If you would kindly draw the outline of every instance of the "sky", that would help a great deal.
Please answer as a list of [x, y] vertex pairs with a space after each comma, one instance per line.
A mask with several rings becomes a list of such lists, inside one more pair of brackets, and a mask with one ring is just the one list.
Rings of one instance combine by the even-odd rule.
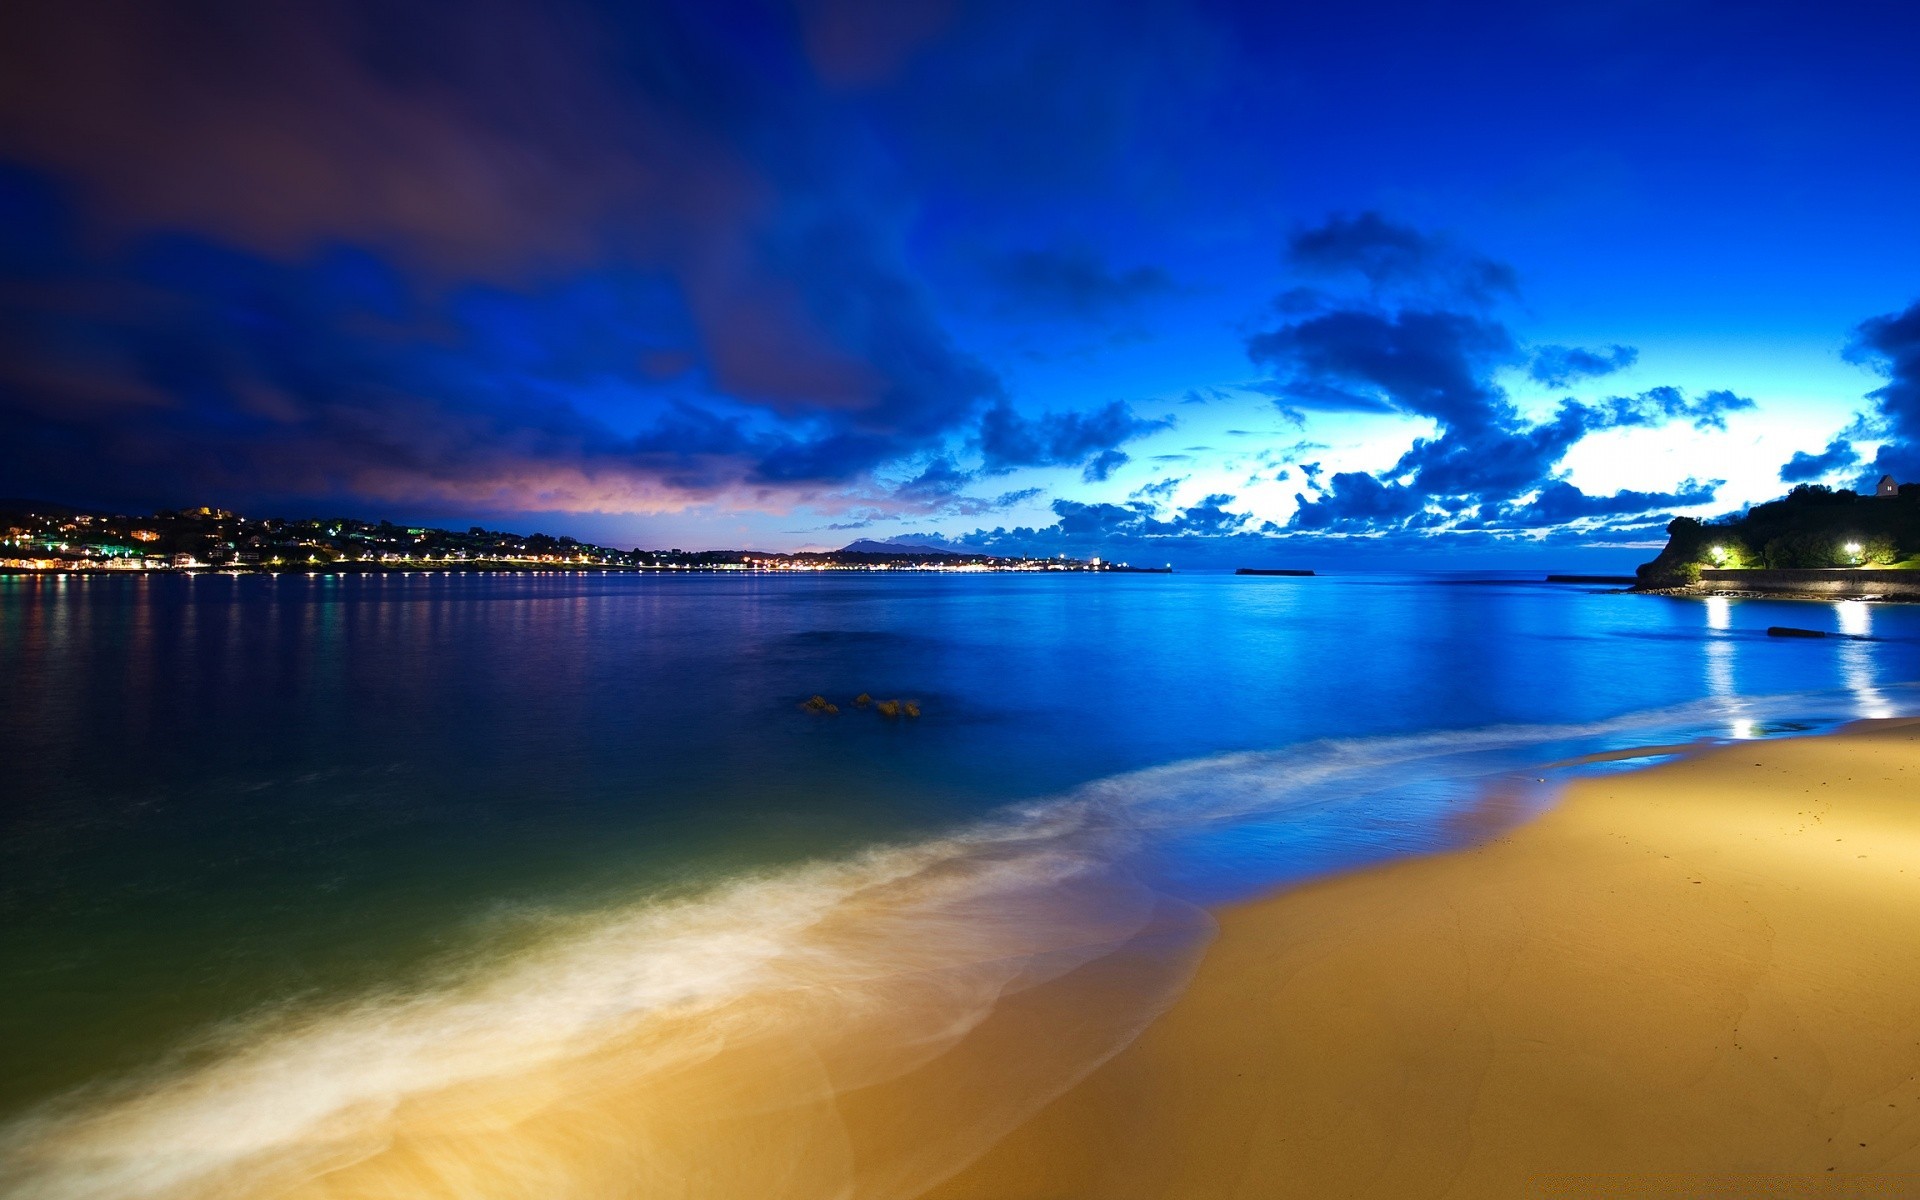
[[999, 553], [1061, 553], [1184, 566], [1628, 566], [1651, 556], [1673, 515], [1726, 515], [1798, 484], [1920, 480], [1919, 14], [1893, 4], [1654, 1], [1474, 4], [965, 3], [960, 0], [642, 3], [21, 0], [0, 10], [0, 495], [132, 512], [209, 503], [256, 515], [337, 515], [542, 531], [625, 547], [797, 549], [899, 537]]

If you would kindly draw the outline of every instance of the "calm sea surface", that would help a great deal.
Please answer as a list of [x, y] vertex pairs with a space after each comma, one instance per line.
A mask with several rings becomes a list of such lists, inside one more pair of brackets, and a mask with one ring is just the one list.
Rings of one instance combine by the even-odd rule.
[[[450, 967], [509, 952], [564, 922], [672, 896], [692, 902], [725, 881], [939, 839], [973, 827], [1058, 822], [1062, 797], [1130, 834], [1100, 850], [1163, 893], [1206, 904], [1366, 860], [1442, 846], [1466, 836], [1490, 782], [1515, 795], [1556, 772], [1522, 769], [1593, 750], [1768, 734], [1920, 709], [1920, 606], [1664, 599], [1502, 578], [916, 575], [600, 577], [451, 575], [0, 579], [0, 1120], [101, 1080], [189, 1066], [210, 1031], [260, 1011], [413, 993]], [[889, 721], [850, 704], [859, 692], [919, 701], [921, 719]], [[1856, 635], [1822, 640], [1770, 639], [1773, 623]], [[815, 692], [840, 704], [837, 717], [799, 708]]]

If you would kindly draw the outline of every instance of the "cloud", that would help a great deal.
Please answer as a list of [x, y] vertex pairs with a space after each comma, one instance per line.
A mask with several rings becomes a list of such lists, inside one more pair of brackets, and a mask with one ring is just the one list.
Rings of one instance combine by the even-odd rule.
[[1498, 400], [1486, 376], [1492, 367], [1511, 361], [1517, 352], [1510, 335], [1500, 323], [1461, 312], [1413, 309], [1390, 312], [1342, 309], [1308, 317], [1250, 337], [1245, 344], [1249, 359], [1277, 370], [1274, 392], [1296, 407], [1353, 411], [1402, 412], [1461, 421]]
[[1609, 495], [1589, 495], [1568, 481], [1556, 480], [1542, 488], [1537, 496], [1528, 503], [1504, 508], [1490, 525], [1504, 525], [1529, 529], [1562, 525], [1587, 518], [1642, 514], [1661, 509], [1694, 506], [1711, 503], [1722, 481], [1699, 482], [1688, 479], [1671, 492], [1650, 492], [1622, 489]]
[[973, 473], [962, 470], [951, 455], [941, 454], [931, 459], [920, 473], [896, 489], [896, 494], [909, 499], [943, 499], [957, 494], [974, 479]]
[[[1025, 466], [1087, 465], [1090, 478], [1102, 478], [1123, 460], [1106, 457], [1123, 443], [1169, 426], [1171, 421], [1139, 418], [1124, 401], [1115, 401], [1093, 411], [1046, 413], [1030, 418], [1021, 415], [1004, 402], [987, 409], [979, 425], [978, 446], [987, 470], [999, 471]], [[1090, 474], [1097, 466], [1099, 475]]]
[[1836, 437], [1818, 454], [1810, 454], [1804, 451], [1797, 451], [1788, 462], [1780, 468], [1779, 477], [1783, 482], [1796, 483], [1814, 481], [1846, 469], [1858, 466], [1861, 461], [1859, 453], [1845, 437]]
[[1661, 386], [1631, 397], [1611, 397], [1586, 408], [1597, 415], [1598, 427], [1652, 426], [1674, 420], [1687, 420], [1698, 430], [1725, 430], [1728, 413], [1754, 410], [1757, 406], [1753, 400], [1723, 389], [1710, 390], [1692, 399], [1680, 388]]
[[1097, 318], [1151, 297], [1173, 291], [1172, 278], [1161, 268], [1149, 265], [1115, 271], [1099, 253], [1084, 247], [1022, 251], [993, 260], [989, 273], [1008, 301], [1021, 310], [1090, 319]]
[[1176, 512], [1168, 519], [1155, 518], [1153, 504], [1136, 502], [1123, 505], [1107, 503], [1084, 503], [1057, 498], [1051, 506], [1058, 519], [1057, 528], [1062, 535], [1100, 542], [1137, 538], [1166, 538], [1213, 537], [1238, 531], [1250, 521], [1249, 515], [1229, 512], [1225, 507], [1235, 501], [1233, 495], [1218, 493], [1205, 496], [1197, 503]]
[[1207, 404], [1214, 401], [1231, 399], [1234, 393], [1227, 389], [1209, 386], [1190, 388], [1183, 394], [1180, 403], [1185, 404]]
[[1859, 326], [1847, 352], [1850, 360], [1869, 365], [1888, 380], [1885, 385], [1867, 394], [1875, 403], [1876, 415], [1887, 439], [1877, 452], [1872, 468], [1874, 474], [1891, 474], [1903, 482], [1920, 480], [1920, 300], [1901, 312], [1872, 317]]
[[1082, 474], [1083, 482], [1102, 482], [1108, 479], [1113, 471], [1131, 460], [1129, 455], [1117, 449], [1109, 449], [1101, 452], [1085, 464]]
[[[1752, 400], [1721, 390], [1692, 395], [1671, 386], [1590, 401], [1567, 398], [1544, 420], [1522, 415], [1495, 379], [1499, 370], [1528, 361], [1564, 371], [1631, 359], [1623, 346], [1605, 356], [1555, 347], [1545, 356], [1524, 353], [1501, 320], [1483, 307], [1493, 294], [1511, 290], [1512, 273], [1443, 241], [1368, 214], [1295, 235], [1291, 256], [1324, 271], [1343, 266], [1364, 276], [1371, 290], [1351, 301], [1324, 294], [1313, 306], [1283, 305], [1288, 319], [1245, 340], [1249, 359], [1272, 370], [1271, 394], [1300, 407], [1400, 413], [1433, 421], [1435, 433], [1416, 438], [1393, 466], [1376, 474], [1349, 471], [1333, 474], [1317, 498], [1300, 493], [1290, 524], [1295, 529], [1358, 532], [1392, 529], [1407, 532], [1466, 528], [1475, 522], [1598, 515], [1595, 498], [1576, 496], [1554, 474], [1570, 448], [1591, 433], [1685, 420], [1702, 429], [1724, 428], [1727, 414], [1755, 407]], [[1621, 493], [1608, 504], [1675, 504], [1698, 489], [1683, 488], [1673, 493]], [[1419, 284], [1399, 295], [1383, 296], [1389, 285]]]
[[[1318, 500], [1296, 493], [1298, 507], [1289, 524], [1295, 528], [1312, 530], [1345, 529], [1364, 531], [1383, 525], [1402, 525], [1424, 510], [1427, 497], [1405, 485], [1385, 482], [1365, 472], [1338, 472], [1331, 475]], [[1303, 464], [1302, 468], [1312, 479], [1316, 464]]]
[[[1287, 241], [1287, 260], [1296, 270], [1313, 275], [1357, 274], [1378, 291], [1434, 288], [1456, 297], [1483, 303], [1517, 292], [1517, 277], [1511, 266], [1463, 249], [1449, 239], [1389, 220], [1375, 211], [1350, 216], [1336, 216], [1318, 225], [1297, 230]], [[1313, 292], [1294, 288], [1275, 301], [1281, 312], [1297, 312], [1318, 302]]]
[[1527, 372], [1533, 380], [1551, 387], [1565, 387], [1581, 380], [1599, 377], [1629, 368], [1638, 361], [1638, 350], [1633, 347], [1615, 344], [1601, 350], [1558, 345], [1545, 345], [1534, 348]]
[[1179, 487], [1186, 481], [1186, 477], [1168, 476], [1141, 486], [1129, 494], [1129, 500], [1146, 500], [1156, 504], [1165, 503]]
[[733, 32], [658, 7], [475, 5], [453, 35], [430, 15], [341, 5], [259, 6], [217, 1], [181, 11], [127, 3], [9, 11], [0, 26], [0, 151], [32, 166], [0, 166], [1, 263], [15, 286], [0, 301], [0, 470], [43, 494], [139, 505], [212, 498], [234, 504], [356, 499], [464, 511], [483, 505], [652, 512], [711, 502], [775, 509], [948, 445], [1002, 394], [995, 374], [951, 342], [900, 256], [897, 221], [865, 188], [874, 169], [849, 139], [829, 137], [835, 104], [810, 86], [803, 53], [826, 54], [854, 75], [844, 29], [818, 44], [774, 38], [747, 56]]
[[[1245, 390], [1266, 394], [1273, 398], [1275, 408], [1286, 421], [1297, 428], [1303, 426], [1308, 412], [1351, 412], [1391, 414], [1399, 411], [1389, 399], [1382, 395], [1334, 385], [1323, 379], [1300, 373], [1285, 379], [1252, 381], [1244, 385]], [[1262, 346], [1262, 358], [1277, 359], [1285, 352], [1279, 346]]]

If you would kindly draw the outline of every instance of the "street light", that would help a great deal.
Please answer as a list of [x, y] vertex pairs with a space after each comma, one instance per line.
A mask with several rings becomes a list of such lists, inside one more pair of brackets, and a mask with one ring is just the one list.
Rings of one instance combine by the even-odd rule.
[[1709, 553], [1716, 563], [1724, 563], [1728, 555], [1728, 549], [1723, 545], [1716, 545], [1710, 548]]
[[1846, 554], [1857, 564], [1863, 548], [1861, 544], [1857, 542], [1848, 542], [1842, 547]]

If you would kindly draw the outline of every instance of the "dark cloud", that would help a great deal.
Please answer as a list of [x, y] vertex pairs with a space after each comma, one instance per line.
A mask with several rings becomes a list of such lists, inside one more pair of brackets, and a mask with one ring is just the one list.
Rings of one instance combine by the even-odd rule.
[[[1517, 276], [1508, 265], [1463, 249], [1449, 239], [1388, 220], [1374, 211], [1351, 216], [1336, 216], [1319, 225], [1295, 231], [1287, 245], [1288, 263], [1303, 273], [1331, 276], [1350, 273], [1363, 277], [1376, 291], [1437, 288], [1447, 294], [1483, 303], [1517, 291]], [[1283, 314], [1298, 313], [1321, 303], [1321, 297], [1309, 290], [1296, 289], [1282, 294], [1275, 304]]]
[[1512, 361], [1517, 352], [1511, 337], [1500, 323], [1462, 312], [1414, 309], [1391, 312], [1345, 309], [1315, 315], [1248, 338], [1245, 349], [1253, 362], [1276, 369], [1275, 395], [1298, 407], [1324, 410], [1395, 411], [1463, 422], [1500, 401], [1487, 376], [1491, 368]]
[[1227, 494], [1213, 494], [1163, 520], [1154, 516], [1154, 504], [1134, 501], [1127, 504], [1083, 503], [1057, 498], [1052, 505], [1059, 533], [1067, 537], [1102, 543], [1126, 539], [1212, 537], [1236, 532], [1250, 521], [1249, 515], [1229, 512], [1226, 508], [1236, 498]]
[[1686, 420], [1699, 430], [1726, 429], [1726, 416], [1731, 413], [1756, 409], [1754, 400], [1723, 389], [1709, 391], [1690, 398], [1682, 389], [1662, 385], [1631, 397], [1612, 397], [1588, 404], [1574, 406], [1592, 415], [1596, 428], [1608, 428], [1657, 425], [1676, 420]]
[[7, 292], [0, 299], [0, 422], [9, 438], [0, 466], [46, 494], [135, 503], [345, 498], [470, 509], [481, 503], [646, 512], [716, 499], [776, 505], [943, 446], [1000, 395], [996, 377], [947, 338], [898, 253], [898, 225], [865, 187], [874, 169], [852, 139], [828, 137], [836, 109], [809, 81], [808, 53], [844, 82], [913, 47], [935, 26], [917, 17], [863, 50], [848, 42], [847, 17], [809, 11], [805, 51], [775, 14], [757, 31], [686, 6], [517, 5], [486, 0], [455, 13], [428, 6], [206, 4], [169, 9], [112, 0], [79, 0], [73, 5], [11, 7], [0, 20], [0, 152], [36, 165], [0, 173]]
[[1489, 525], [1531, 529], [1557, 526], [1588, 518], [1643, 514], [1666, 508], [1695, 506], [1711, 503], [1721, 481], [1699, 482], [1687, 480], [1672, 492], [1648, 492], [1624, 489], [1608, 495], [1589, 495], [1570, 483], [1559, 479], [1545, 486], [1532, 501], [1503, 509]]
[[987, 470], [1004, 470], [1025, 466], [1094, 466], [1105, 460], [1100, 479], [1121, 461], [1104, 457], [1123, 443], [1168, 426], [1170, 421], [1139, 418], [1125, 402], [1115, 401], [1090, 412], [1047, 413], [1031, 418], [1022, 416], [1006, 403], [997, 404], [986, 411], [979, 426], [978, 445]]
[[1108, 479], [1113, 471], [1131, 461], [1130, 456], [1124, 452], [1116, 449], [1109, 449], [1101, 452], [1085, 464], [1082, 473], [1083, 482], [1102, 482]]
[[900, 486], [896, 491], [901, 497], [909, 499], [942, 499], [956, 495], [974, 479], [973, 473], [962, 470], [951, 455], [940, 455], [933, 458], [919, 474]]
[[[1004, 554], [1097, 556], [1142, 564], [1172, 561], [1178, 568], [1225, 568], [1276, 564], [1315, 567], [1370, 565], [1404, 570], [1409, 567], [1511, 566], [1517, 561], [1553, 565], [1610, 551], [1643, 559], [1665, 542], [1666, 513], [1589, 517], [1583, 524], [1539, 528], [1493, 526], [1454, 530], [1422, 537], [1387, 537], [1282, 529], [1229, 511], [1231, 496], [1215, 495], [1161, 520], [1150, 503], [1092, 504], [1056, 500], [1054, 523], [1045, 527], [981, 528], [960, 536], [916, 535], [916, 539], [956, 548]], [[1591, 499], [1578, 505], [1591, 511], [1607, 506], [1630, 507], [1640, 502], [1636, 493]]]
[[1848, 350], [1849, 359], [1872, 366], [1888, 380], [1886, 384], [1870, 393], [1886, 440], [1877, 452], [1872, 468], [1873, 474], [1891, 474], [1903, 482], [1920, 481], [1920, 300], [1903, 311], [1871, 318], [1860, 325]]
[[348, 499], [466, 510], [660, 511], [771, 486], [792, 494], [861, 477], [879, 465], [939, 443], [993, 391], [993, 379], [957, 354], [881, 279], [867, 279], [841, 300], [868, 388], [822, 393], [815, 402], [720, 393], [718, 369], [681, 288], [659, 272], [614, 268], [575, 274], [553, 287], [472, 286], [425, 294], [376, 252], [333, 245], [289, 264], [202, 237], [174, 234], [132, 240], [123, 252], [93, 257], [71, 244], [43, 257], [43, 281], [0, 295], [0, 467], [22, 490], [130, 505], [184, 503], [197, 497], [233, 504]]
[[[1377, 476], [1354, 472], [1335, 473], [1321, 497], [1296, 496], [1299, 506], [1290, 524], [1298, 528], [1356, 532], [1389, 527], [1417, 530], [1494, 521], [1511, 522], [1566, 513], [1562, 519], [1630, 511], [1619, 507], [1578, 509], [1573, 491], [1550, 476], [1573, 445], [1592, 433], [1613, 429], [1654, 426], [1682, 418], [1706, 428], [1724, 420], [1724, 413], [1752, 407], [1752, 401], [1725, 391], [1690, 397], [1676, 388], [1657, 388], [1633, 397], [1611, 397], [1593, 404], [1564, 400], [1549, 419], [1531, 423], [1501, 401], [1463, 423], [1443, 419], [1437, 436], [1416, 439], [1395, 465]], [[1689, 484], [1672, 493], [1619, 492], [1615, 497], [1584, 497], [1583, 502], [1631, 503], [1644, 495], [1647, 507], [1710, 503], [1713, 488]], [[1534, 491], [1554, 500], [1524, 504], [1520, 497]]]
[[1172, 278], [1162, 268], [1144, 265], [1116, 272], [1099, 253], [1084, 247], [1025, 251], [995, 259], [990, 274], [1008, 301], [1019, 310], [1089, 319], [1104, 316], [1149, 297], [1172, 291]]
[[[1448, 244], [1379, 219], [1339, 219], [1294, 237], [1293, 256], [1325, 270], [1344, 263], [1374, 286], [1368, 297], [1344, 304], [1328, 298], [1308, 312], [1247, 338], [1248, 357], [1274, 371], [1271, 391], [1285, 403], [1351, 411], [1391, 411], [1426, 418], [1437, 426], [1433, 435], [1418, 438], [1391, 468], [1377, 474], [1337, 472], [1317, 498], [1299, 494], [1293, 528], [1358, 532], [1387, 528], [1416, 531], [1572, 511], [1596, 498], [1575, 497], [1553, 475], [1570, 448], [1592, 432], [1686, 420], [1701, 428], [1724, 428], [1727, 413], [1753, 408], [1753, 401], [1721, 390], [1693, 396], [1671, 386], [1587, 402], [1568, 398], [1545, 419], [1531, 419], [1517, 409], [1495, 379], [1499, 370], [1528, 360], [1503, 323], [1481, 307], [1512, 276]], [[1404, 299], [1381, 299], [1383, 284], [1418, 281], [1425, 286]], [[1686, 488], [1674, 493], [1645, 493], [1647, 507], [1680, 503], [1672, 496], [1697, 494]], [[1563, 346], [1547, 357], [1556, 368], [1579, 365]], [[1639, 493], [1622, 493], [1608, 503], [1636, 503]], [[1616, 508], [1580, 512], [1583, 517], [1624, 512]]]
[[1815, 481], [1837, 472], [1858, 466], [1861, 461], [1859, 453], [1845, 437], [1837, 437], [1819, 454], [1797, 451], [1788, 462], [1780, 467], [1779, 477], [1783, 482], [1798, 483]]
[[1528, 375], [1536, 381], [1551, 387], [1564, 387], [1585, 379], [1601, 377], [1633, 366], [1638, 361], [1638, 350], [1633, 347], [1615, 344], [1602, 350], [1556, 345], [1539, 346], [1534, 349], [1528, 367]]
[[[1424, 509], [1426, 500], [1423, 495], [1403, 485], [1383, 482], [1372, 475], [1361, 472], [1337, 472], [1330, 477], [1319, 500], [1310, 500], [1303, 493], [1295, 496], [1300, 506], [1289, 523], [1299, 529], [1343, 529], [1366, 530], [1378, 525], [1403, 525]], [[1317, 485], [1318, 464], [1302, 464], [1302, 471]]]

